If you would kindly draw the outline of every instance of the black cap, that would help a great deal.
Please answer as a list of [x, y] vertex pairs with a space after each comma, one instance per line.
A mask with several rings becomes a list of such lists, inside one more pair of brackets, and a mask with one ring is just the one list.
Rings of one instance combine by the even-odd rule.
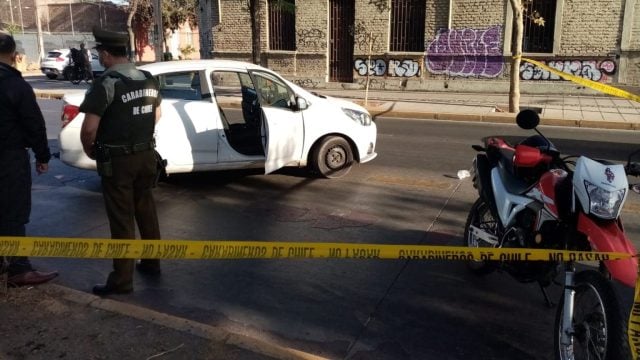
[[94, 27], [92, 30], [96, 43], [97, 43], [95, 48], [99, 49], [102, 48], [127, 47], [129, 42], [129, 37], [127, 33], [121, 32], [110, 31], [102, 29], [98, 27]]

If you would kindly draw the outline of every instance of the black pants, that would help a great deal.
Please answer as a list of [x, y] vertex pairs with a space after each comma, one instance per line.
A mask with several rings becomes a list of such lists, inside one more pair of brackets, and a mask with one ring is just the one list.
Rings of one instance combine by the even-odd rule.
[[[26, 149], [16, 149], [14, 150], [0, 150], [0, 236], [17, 236], [24, 237], [26, 233], [25, 226], [28, 223], [31, 209], [31, 172], [29, 159], [29, 155]], [[9, 264], [8, 271], [10, 276], [32, 270], [31, 265], [27, 257], [7, 257]]]
[[[102, 176], [103, 195], [110, 226], [112, 239], [136, 239], [135, 223], [137, 223], [141, 239], [160, 239], [159, 224], [155, 204], [152, 193], [152, 189], [156, 174], [156, 163], [154, 150], [150, 150], [129, 155], [117, 156], [111, 158], [112, 163], [113, 175], [108, 177]], [[118, 287], [128, 287], [132, 285], [134, 259], [113, 259], [113, 270], [110, 274], [106, 284]], [[159, 260], [148, 260], [143, 260], [150, 266], [159, 266]]]

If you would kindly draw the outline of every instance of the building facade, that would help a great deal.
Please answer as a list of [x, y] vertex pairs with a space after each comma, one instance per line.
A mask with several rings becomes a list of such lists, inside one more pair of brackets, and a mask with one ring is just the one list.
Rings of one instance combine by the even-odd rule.
[[[367, 82], [371, 88], [440, 90], [447, 89], [484, 91], [488, 85], [495, 90], [508, 89], [513, 31], [513, 14], [508, 0], [286, 0], [292, 6], [277, 6], [283, 1], [257, 0], [259, 16], [254, 19], [260, 41], [259, 52], [260, 63], [307, 87], [363, 87]], [[598, 82], [640, 86], [640, 0], [534, 0], [527, 3], [527, 14], [539, 14], [544, 20], [544, 26], [535, 25], [531, 15], [525, 19], [524, 57], [542, 61], [551, 67]], [[206, 57], [252, 61], [252, 17], [247, 0], [202, 0], [200, 4], [202, 57]], [[555, 75], [524, 62], [518, 70], [524, 88], [549, 90], [549, 86], [560, 89], [570, 84]]]

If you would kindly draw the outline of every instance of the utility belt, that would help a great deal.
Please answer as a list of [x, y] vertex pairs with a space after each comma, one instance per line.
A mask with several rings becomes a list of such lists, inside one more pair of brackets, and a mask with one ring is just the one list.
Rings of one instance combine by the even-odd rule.
[[152, 140], [148, 142], [129, 145], [112, 145], [104, 144], [103, 146], [106, 151], [112, 156], [120, 156], [129, 155], [155, 149], [155, 142], [156, 141]]
[[98, 174], [104, 177], [109, 177], [113, 175], [113, 171], [111, 159], [112, 157], [116, 157], [130, 155], [146, 151], [155, 150], [155, 141], [153, 140], [147, 142], [129, 145], [114, 145], [104, 144], [100, 142], [96, 142], [95, 151], [95, 155]]

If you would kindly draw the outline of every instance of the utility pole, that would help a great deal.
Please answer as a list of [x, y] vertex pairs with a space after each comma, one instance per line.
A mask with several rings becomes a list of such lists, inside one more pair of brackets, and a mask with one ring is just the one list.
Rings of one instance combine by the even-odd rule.
[[12, 0], [7, 0], [9, 1], [10, 13], [11, 23], [12, 25], [15, 24], [14, 21], [13, 11]]
[[44, 57], [44, 52], [43, 37], [41, 20], [40, 13], [40, 4], [39, 0], [35, 0], [35, 6], [36, 10], [35, 12], [36, 16], [37, 34], [38, 51], [39, 55], [39, 60], [43, 59]]
[[24, 27], [23, 16], [22, 11], [21, 0], [18, 0], [19, 11], [20, 19], [22, 33], [24, 36]]
[[161, 5], [162, 0], [154, 0], [154, 18], [155, 22], [154, 27], [156, 38], [155, 49], [156, 61], [163, 61], [164, 49], [164, 40], [163, 42], [164, 33], [162, 15], [162, 9]]

